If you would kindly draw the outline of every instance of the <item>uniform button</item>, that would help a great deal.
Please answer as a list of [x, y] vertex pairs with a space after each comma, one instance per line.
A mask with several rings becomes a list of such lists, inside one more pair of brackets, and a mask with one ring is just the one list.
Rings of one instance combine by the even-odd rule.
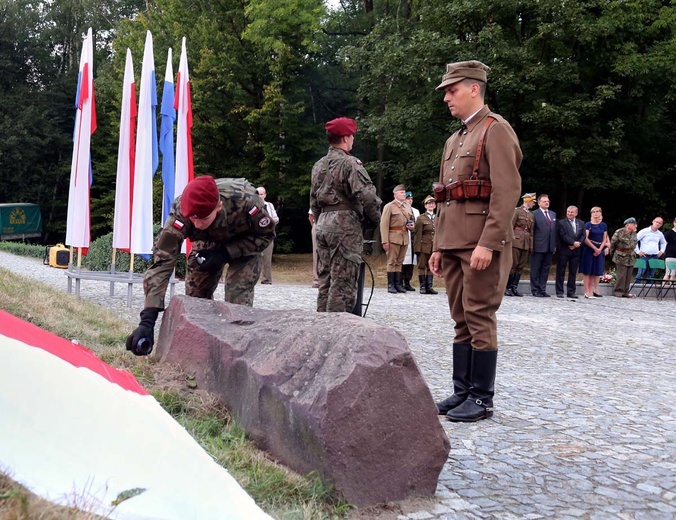
[[463, 142], [460, 142], [459, 145], [461, 148], [463, 146]]
[[453, 166], [452, 165], [451, 170], [454, 170], [455, 168], [455, 166]]
[[465, 131], [464, 130], [463, 135], [466, 135], [467, 133], [467, 131]]
[[471, 153], [468, 151], [467, 150], [466, 155], [469, 155]]
[[486, 210], [483, 210], [482, 213], [485, 214], [486, 214]]
[[457, 154], [456, 153], [455, 158], [459, 158], [459, 155]]
[[505, 240], [502, 240], [501, 243], [503, 246], [505, 244]]

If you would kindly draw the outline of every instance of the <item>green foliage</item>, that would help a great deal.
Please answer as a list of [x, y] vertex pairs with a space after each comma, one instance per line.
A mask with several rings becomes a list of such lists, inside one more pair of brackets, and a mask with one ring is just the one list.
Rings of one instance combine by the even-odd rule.
[[17, 242], [0, 241], [0, 251], [4, 251], [15, 255], [31, 257], [44, 259], [47, 252], [46, 246], [29, 244]]

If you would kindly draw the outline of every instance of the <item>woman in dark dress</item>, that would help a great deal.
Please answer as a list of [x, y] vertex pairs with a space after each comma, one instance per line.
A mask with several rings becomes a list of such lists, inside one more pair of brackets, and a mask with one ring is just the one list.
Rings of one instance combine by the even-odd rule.
[[607, 225], [602, 222], [602, 212], [600, 207], [595, 206], [591, 210], [591, 220], [585, 224], [586, 236], [582, 249], [582, 255], [580, 271], [583, 275], [585, 294], [585, 298], [590, 298], [601, 297], [598, 291], [599, 277], [604, 273], [605, 265], [605, 255], [609, 253], [610, 243], [607, 230]]

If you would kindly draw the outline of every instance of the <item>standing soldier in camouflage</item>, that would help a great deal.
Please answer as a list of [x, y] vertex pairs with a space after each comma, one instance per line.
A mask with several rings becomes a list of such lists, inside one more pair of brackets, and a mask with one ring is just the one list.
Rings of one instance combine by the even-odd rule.
[[635, 250], [637, 243], [637, 222], [635, 218], [631, 217], [624, 221], [624, 227], [616, 230], [611, 239], [610, 250], [610, 254], [613, 262], [616, 266], [616, 280], [613, 293], [615, 297], [635, 298], [629, 291], [634, 264], [636, 260], [636, 255]]
[[523, 204], [515, 209], [513, 220], [514, 239], [512, 243], [512, 249], [513, 261], [506, 288], [505, 295], [521, 297], [524, 296], [518, 290], [518, 285], [523, 269], [528, 261], [530, 252], [533, 250], [533, 235], [534, 217], [531, 210], [535, 203], [536, 197], [536, 193], [527, 193], [522, 196]]
[[377, 197], [375, 187], [360, 160], [350, 155], [357, 129], [356, 120], [342, 117], [327, 122], [325, 128], [330, 146], [328, 153], [313, 166], [312, 173], [310, 204], [316, 225], [317, 252], [318, 258], [317, 264], [319, 287], [317, 302], [317, 312], [352, 312], [356, 302], [359, 267], [362, 261], [363, 243], [361, 220], [366, 218], [376, 226], [380, 219], [379, 211], [381, 200]]
[[265, 208], [265, 204], [251, 184], [242, 178], [226, 178], [217, 180], [209, 176], [200, 176], [188, 183], [183, 192], [173, 203], [171, 212], [164, 227], [157, 236], [154, 246], [154, 260], [144, 276], [145, 303], [140, 324], [127, 339], [126, 348], [137, 355], [147, 355], [152, 351], [154, 328], [159, 312], [164, 309], [166, 290], [185, 238], [194, 242], [188, 256], [185, 283], [185, 293], [189, 296], [212, 299], [225, 265], [229, 264], [225, 285], [225, 302], [253, 306], [254, 288], [260, 274], [260, 253], [273, 241], [275, 225]]
[[407, 293], [402, 283], [402, 266], [409, 241], [409, 231], [414, 230], [413, 212], [406, 202], [406, 190], [404, 185], [400, 184], [393, 189], [394, 200], [384, 206], [380, 224], [382, 246], [387, 255], [388, 293]]
[[439, 294], [433, 288], [433, 276], [429, 270], [428, 262], [432, 253], [434, 233], [434, 215], [436, 203], [433, 197], [429, 196], [424, 199], [423, 203], [426, 211], [417, 218], [415, 222], [414, 242], [413, 247], [414, 251], [418, 256], [418, 268], [420, 288], [420, 294]]

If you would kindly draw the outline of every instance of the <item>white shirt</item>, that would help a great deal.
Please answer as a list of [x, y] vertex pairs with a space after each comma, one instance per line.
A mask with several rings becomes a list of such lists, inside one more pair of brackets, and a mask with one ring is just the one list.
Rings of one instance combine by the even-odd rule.
[[650, 226], [639, 231], [637, 238], [637, 245], [635, 251], [637, 253], [642, 252], [648, 255], [656, 255], [661, 252], [664, 252], [666, 245], [666, 241], [662, 232], [658, 230], [654, 232]]
[[264, 203], [266, 207], [268, 214], [276, 224], [279, 222], [279, 218], [273, 204], [269, 202], [265, 201]]

